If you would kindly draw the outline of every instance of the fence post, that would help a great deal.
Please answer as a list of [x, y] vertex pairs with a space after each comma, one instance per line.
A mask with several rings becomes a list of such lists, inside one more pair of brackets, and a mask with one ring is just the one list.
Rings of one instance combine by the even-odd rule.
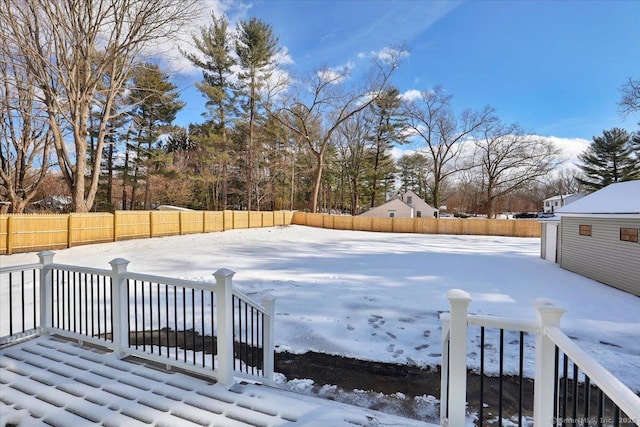
[[125, 355], [125, 351], [129, 345], [129, 321], [127, 313], [128, 303], [128, 280], [122, 276], [127, 272], [129, 261], [122, 258], [115, 258], [110, 263], [112, 270], [112, 296], [111, 307], [113, 323], [112, 326], [112, 335], [115, 354], [120, 358]]
[[72, 234], [73, 226], [73, 216], [70, 212], [68, 215], [67, 222], [67, 248], [71, 248], [73, 244]]
[[450, 336], [449, 369], [448, 406], [449, 411], [448, 424], [450, 426], [456, 427], [465, 425], [466, 411], [467, 362], [467, 311], [471, 298], [467, 292], [457, 289], [452, 289], [447, 292], [447, 297], [450, 303]]
[[267, 309], [268, 313], [267, 320], [269, 321], [263, 326], [264, 342], [264, 346], [263, 351], [264, 355], [263, 364], [263, 373], [266, 380], [267, 384], [273, 384], [274, 372], [275, 330], [275, 297], [271, 296], [265, 296], [262, 300], [262, 305]]
[[52, 286], [52, 270], [51, 266], [55, 252], [47, 250], [38, 253], [39, 261], [42, 266], [40, 273], [40, 287], [39, 291], [40, 305], [39, 309], [40, 319], [40, 332], [45, 331], [52, 326], [53, 314], [53, 310], [52, 297], [53, 293]]
[[447, 406], [448, 400], [449, 350], [450, 317], [449, 313], [441, 313], [440, 317], [442, 328], [442, 358], [441, 367], [440, 410], [440, 426], [445, 425], [445, 423], [448, 418], [448, 410]]
[[218, 326], [217, 341], [217, 345], [219, 368], [219, 382], [225, 386], [230, 387], [234, 381], [234, 363], [233, 312], [234, 310], [232, 297], [233, 293], [232, 278], [236, 272], [226, 269], [219, 269], [214, 274], [216, 281], [217, 305], [217, 320]]
[[546, 329], [550, 326], [559, 326], [561, 317], [565, 310], [557, 306], [553, 301], [545, 299], [537, 299], [532, 303], [536, 309], [538, 318], [538, 327], [536, 331], [535, 380], [534, 378], [534, 402], [533, 415], [534, 427], [545, 427], [551, 425], [553, 422], [555, 403], [553, 397], [554, 395], [555, 371], [553, 367], [555, 366], [555, 345], [546, 335]]
[[13, 231], [14, 225], [14, 216], [12, 215], [8, 215], [7, 220], [7, 234], [6, 241], [7, 251], [7, 255], [11, 255], [13, 252], [13, 237], [14, 229]]
[[113, 216], [113, 240], [115, 243], [118, 239], [118, 222], [119, 224], [118, 217], [118, 210], [115, 210]]

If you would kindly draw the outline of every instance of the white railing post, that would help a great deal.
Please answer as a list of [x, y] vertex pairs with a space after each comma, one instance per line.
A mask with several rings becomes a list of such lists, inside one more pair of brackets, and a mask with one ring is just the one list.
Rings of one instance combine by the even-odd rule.
[[129, 261], [121, 258], [115, 258], [110, 263], [112, 270], [112, 294], [111, 307], [113, 323], [112, 326], [112, 335], [115, 354], [119, 357], [123, 357], [129, 345], [129, 321], [127, 313], [127, 308], [129, 303], [128, 298], [127, 279], [122, 276], [126, 273]]
[[452, 289], [447, 292], [447, 297], [450, 303], [450, 341], [449, 364], [448, 410], [448, 425], [452, 427], [461, 427], [465, 426], [466, 412], [467, 361], [467, 311], [471, 298], [467, 292], [457, 289]]
[[41, 332], [46, 332], [48, 328], [52, 327], [53, 315], [53, 306], [52, 275], [52, 270], [51, 266], [55, 252], [51, 251], [42, 251], [38, 253], [39, 261], [42, 266], [39, 279], [40, 281], [40, 287], [39, 292], [40, 304], [39, 311], [40, 323], [39, 327]]
[[450, 321], [449, 313], [441, 313], [440, 316], [442, 331], [442, 355], [441, 368], [440, 417], [440, 425], [443, 426], [448, 422], [447, 408], [448, 396], [448, 385], [449, 363], [449, 343]]
[[275, 332], [275, 297], [271, 296], [264, 296], [261, 303], [268, 313], [267, 320], [263, 326], [264, 342], [263, 355], [263, 373], [267, 384], [272, 384], [274, 379], [274, 370]]
[[233, 316], [233, 293], [232, 278], [236, 272], [226, 269], [219, 269], [214, 274], [216, 281], [217, 307], [217, 325], [218, 323], [217, 338], [218, 365], [219, 376], [218, 381], [224, 386], [229, 387], [233, 385], [234, 381], [234, 365]]
[[553, 301], [545, 299], [536, 299], [533, 304], [537, 311], [538, 325], [536, 336], [535, 372], [534, 387], [534, 404], [533, 415], [534, 427], [546, 427], [552, 425], [553, 422], [555, 403], [553, 399], [554, 393], [555, 371], [555, 345], [546, 335], [546, 328], [550, 326], [559, 326], [561, 317], [565, 310], [557, 306]]

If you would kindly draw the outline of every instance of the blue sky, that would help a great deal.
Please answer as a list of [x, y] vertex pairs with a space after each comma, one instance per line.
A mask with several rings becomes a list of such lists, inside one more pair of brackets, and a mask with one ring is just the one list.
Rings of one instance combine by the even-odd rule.
[[[359, 54], [377, 51], [386, 46], [404, 43], [409, 53], [392, 82], [402, 91], [425, 90], [440, 85], [453, 96], [453, 107], [459, 111], [466, 108], [478, 109], [491, 104], [505, 122], [517, 122], [532, 134], [590, 140], [604, 130], [617, 126], [633, 131], [638, 129], [639, 115], [624, 118], [618, 113], [619, 89], [629, 77], [640, 78], [640, 1], [503, 1], [333, 0], [266, 0], [251, 2], [209, 1], [208, 5], [218, 13], [224, 10], [232, 23], [239, 18], [256, 17], [272, 25], [293, 62], [290, 66], [292, 72], [304, 72], [324, 66], [338, 66], [357, 59]], [[189, 107], [179, 114], [179, 124], [202, 121], [200, 114], [204, 111], [202, 98], [191, 85], [201, 77], [199, 72], [175, 76]]]

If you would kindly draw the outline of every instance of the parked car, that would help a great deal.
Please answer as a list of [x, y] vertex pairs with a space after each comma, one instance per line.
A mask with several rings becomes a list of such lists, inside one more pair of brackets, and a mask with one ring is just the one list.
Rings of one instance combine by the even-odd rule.
[[514, 218], [519, 219], [528, 219], [537, 218], [538, 216], [538, 214], [534, 212], [523, 212], [515, 215], [514, 214]]
[[536, 216], [539, 218], [550, 218], [556, 215], [552, 212], [541, 212]]

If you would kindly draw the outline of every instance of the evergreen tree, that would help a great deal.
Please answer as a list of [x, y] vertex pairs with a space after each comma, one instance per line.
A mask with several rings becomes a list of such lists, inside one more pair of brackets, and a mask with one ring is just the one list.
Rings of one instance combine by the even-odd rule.
[[261, 98], [261, 90], [275, 68], [275, 57], [278, 52], [278, 39], [275, 35], [270, 25], [256, 18], [251, 18], [250, 20], [240, 22], [237, 27], [236, 52], [240, 68], [240, 72], [238, 76], [240, 93], [244, 99], [243, 108], [247, 118], [247, 128], [244, 138], [246, 142], [246, 184], [247, 198], [246, 202], [247, 210], [251, 211], [253, 197], [255, 157], [254, 151], [256, 123], [259, 117], [259, 105]]
[[400, 186], [402, 191], [406, 191], [411, 190], [428, 203], [432, 203], [428, 189], [428, 179], [430, 175], [431, 166], [429, 157], [421, 152], [416, 152], [409, 154], [403, 154], [397, 161], [398, 174], [400, 181]]
[[631, 139], [631, 145], [635, 154], [637, 159], [640, 159], [640, 131], [634, 133]]
[[376, 102], [371, 105], [372, 114], [374, 118], [371, 128], [373, 134], [371, 138], [373, 144], [372, 157], [372, 167], [370, 179], [370, 207], [374, 207], [378, 204], [385, 201], [386, 191], [379, 191], [379, 188], [387, 179], [389, 172], [393, 173], [393, 162], [391, 156], [391, 150], [395, 144], [403, 144], [406, 142], [405, 133], [406, 126], [399, 116], [399, 110], [401, 106], [401, 101], [399, 91], [396, 87], [388, 87]]
[[135, 125], [137, 134], [136, 140], [137, 144], [136, 150], [135, 167], [132, 195], [132, 203], [135, 203], [135, 192], [139, 173], [146, 172], [144, 204], [144, 209], [148, 209], [150, 205], [150, 170], [159, 169], [168, 159], [161, 154], [165, 152], [155, 145], [161, 134], [171, 130], [170, 126], [175, 118], [178, 111], [184, 107], [184, 103], [179, 100], [179, 95], [174, 84], [169, 81], [169, 76], [162, 72], [156, 64], [144, 63], [135, 69], [133, 79], [133, 86], [129, 95], [129, 102], [134, 106], [130, 114]]
[[632, 180], [640, 178], [640, 159], [634, 154], [630, 136], [624, 129], [614, 128], [608, 131], [604, 131], [602, 136], [593, 137], [593, 141], [587, 150], [578, 156], [582, 164], [580, 168], [586, 177], [576, 179], [590, 191], [595, 191], [613, 183]]
[[228, 31], [228, 23], [225, 17], [218, 18], [212, 14], [212, 25], [200, 28], [200, 37], [194, 36], [193, 41], [201, 56], [193, 54], [184, 54], [192, 63], [203, 70], [203, 82], [195, 85], [207, 99], [206, 105], [208, 109], [206, 116], [208, 120], [207, 127], [208, 131], [194, 136], [198, 141], [200, 148], [208, 154], [202, 157], [202, 161], [211, 163], [212, 169], [219, 169], [220, 195], [220, 208], [224, 210], [227, 206], [227, 201], [230, 159], [228, 122], [230, 117], [235, 115], [233, 75], [232, 67], [237, 64], [231, 53], [233, 40]]

